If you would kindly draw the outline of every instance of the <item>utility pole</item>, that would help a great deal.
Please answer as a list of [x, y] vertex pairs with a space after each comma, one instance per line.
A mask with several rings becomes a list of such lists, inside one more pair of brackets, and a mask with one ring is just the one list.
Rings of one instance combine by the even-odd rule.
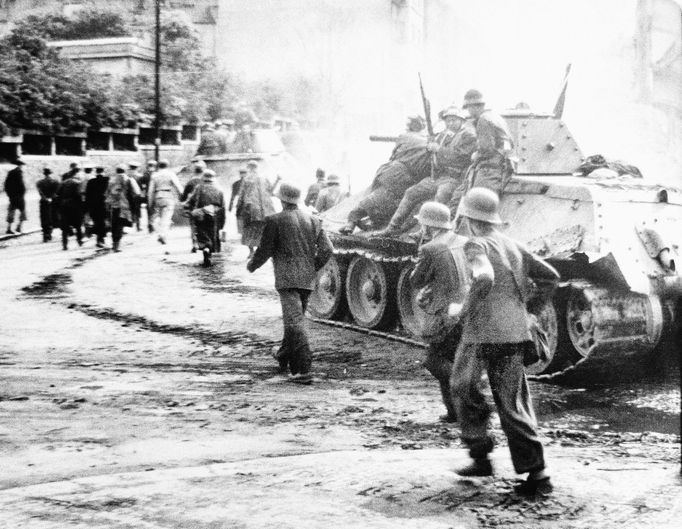
[[155, 159], [158, 164], [159, 158], [159, 154], [161, 142], [161, 116], [160, 93], [160, 75], [161, 57], [160, 36], [161, 32], [160, 27], [160, 0], [155, 0], [155, 117], [154, 121], [155, 135]]

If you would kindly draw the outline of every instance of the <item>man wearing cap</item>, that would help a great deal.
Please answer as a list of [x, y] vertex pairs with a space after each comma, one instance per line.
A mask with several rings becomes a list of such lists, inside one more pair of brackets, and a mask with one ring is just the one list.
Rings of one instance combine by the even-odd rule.
[[83, 217], [83, 201], [80, 189], [80, 181], [77, 177], [78, 173], [78, 165], [70, 167], [72, 168], [62, 177], [66, 177], [61, 183], [56, 196], [57, 207], [59, 212], [60, 224], [62, 235], [62, 244], [63, 250], [68, 250], [68, 236], [74, 232], [79, 246], [81, 246], [83, 237], [81, 228]]
[[194, 226], [197, 248], [203, 253], [203, 266], [210, 266], [212, 253], [218, 250], [218, 231], [223, 228], [225, 221], [225, 200], [223, 191], [215, 185], [214, 180], [216, 175], [214, 171], [202, 169], [202, 180], [196, 185], [187, 201], [187, 206], [190, 213], [190, 218]]
[[243, 221], [238, 202], [242, 184], [245, 177], [246, 177], [247, 171], [246, 167], [240, 167], [239, 172], [239, 178], [232, 183], [231, 190], [231, 195], [228, 208], [228, 211], [232, 212], [233, 205], [237, 204], [235, 211], [235, 215], [237, 223], [237, 229], [239, 234], [242, 234], [243, 228]]
[[327, 179], [327, 184], [325, 188], [321, 190], [319, 195], [314, 205], [315, 209], [320, 213], [332, 208], [340, 202], [343, 198], [342, 191], [340, 185], [340, 179], [338, 175], [331, 173]]
[[166, 159], [159, 162], [159, 170], [152, 175], [148, 191], [148, 203], [149, 211], [153, 213], [151, 223], [154, 224], [155, 219], [159, 219], [155, 228], [158, 233], [158, 240], [161, 244], [165, 244], [172, 220], [173, 215], [176, 202], [176, 196], [181, 194], [182, 190], [176, 174], [169, 167], [169, 163]]
[[486, 108], [482, 93], [475, 89], [470, 89], [465, 94], [463, 107], [468, 111], [473, 120], [476, 131], [476, 150], [473, 156], [474, 164], [468, 181], [454, 192], [450, 202], [451, 211], [456, 211], [459, 202], [466, 191], [472, 187], [483, 187], [493, 190], [500, 197], [513, 171], [510, 157], [513, 146], [513, 142], [506, 122], [500, 115]]
[[304, 202], [305, 206], [314, 206], [321, 190], [326, 187], [326, 175], [324, 170], [319, 167], [316, 171], [316, 182], [310, 185], [307, 192]]
[[281, 183], [277, 195], [282, 203], [282, 211], [266, 218], [264, 232], [257, 249], [247, 265], [248, 272], [254, 272], [271, 257], [274, 265], [275, 285], [280, 297], [284, 327], [284, 335], [281, 346], [276, 354], [281, 370], [289, 369], [292, 382], [307, 384], [313, 382], [310, 373], [312, 357], [305, 326], [305, 313], [309, 296], [313, 289], [317, 271], [323, 267], [332, 255], [332, 244], [324, 231], [320, 220], [302, 211], [298, 206], [300, 199], [300, 189], [291, 184]]
[[111, 226], [112, 244], [112, 248], [114, 252], [120, 252], [120, 244], [124, 231], [124, 227], [131, 227], [133, 223], [132, 205], [140, 194], [140, 190], [135, 180], [126, 174], [126, 168], [125, 164], [119, 164], [116, 168], [116, 174], [109, 179], [105, 196], [105, 202]]
[[493, 450], [493, 439], [488, 432], [490, 409], [478, 386], [484, 368], [487, 372], [502, 428], [507, 438], [515, 471], [520, 474], [528, 472], [528, 479], [514, 488], [516, 492], [522, 494], [548, 493], [553, 489], [546, 471], [542, 445], [539, 438], [523, 363], [525, 349], [532, 346], [527, 309], [529, 280], [547, 283], [557, 282], [559, 275], [553, 268], [531, 254], [521, 245], [498, 231], [497, 226], [502, 224], [498, 211], [499, 199], [494, 191], [484, 188], [473, 188], [464, 196], [459, 212], [461, 219], [458, 231], [469, 238], [464, 247], [467, 262], [472, 274], [471, 288], [462, 303], [451, 305], [450, 314], [454, 317], [462, 316], [463, 326], [460, 348], [455, 357], [451, 382], [462, 437], [473, 459], [471, 464], [456, 471], [462, 476], [485, 476], [493, 474], [488, 455]]
[[43, 178], [36, 182], [36, 187], [38, 191], [40, 199], [39, 204], [39, 210], [41, 227], [43, 234], [43, 242], [47, 242], [52, 240], [52, 231], [56, 223], [57, 217], [57, 211], [54, 202], [55, 197], [59, 188], [59, 182], [51, 176], [52, 170], [48, 167], [43, 168]]
[[264, 176], [258, 173], [258, 162], [252, 160], [247, 163], [247, 174], [242, 182], [237, 206], [237, 210], [242, 218], [242, 244], [249, 248], [249, 259], [253, 254], [254, 248], [258, 245], [265, 225], [265, 219], [276, 212], [271, 198], [274, 185]]
[[106, 207], [105, 198], [108, 185], [109, 179], [104, 173], [104, 166], [100, 164], [95, 167], [95, 177], [89, 180], [86, 187], [86, 195], [85, 202], [86, 208], [93, 222], [93, 230], [96, 236], [96, 246], [103, 249], [107, 230], [106, 225]]
[[64, 181], [69, 178], [73, 178], [80, 182], [81, 179], [80, 174], [80, 164], [77, 162], [71, 162], [69, 165], [69, 170], [61, 175], [61, 180]]
[[23, 175], [23, 170], [24, 162], [19, 158], [16, 162], [16, 166], [8, 172], [4, 184], [4, 190], [8, 197], [9, 201], [7, 216], [7, 234], [11, 234], [16, 233], [12, 228], [16, 211], [19, 211], [19, 219], [15, 230], [20, 234], [22, 225], [27, 218], [25, 210], [25, 194], [26, 190]]
[[438, 202], [447, 204], [453, 192], [461, 183], [468, 167], [471, 163], [471, 157], [476, 147], [476, 135], [472, 124], [467, 121], [465, 113], [455, 107], [450, 107], [441, 113], [446, 126], [445, 130], [437, 135], [434, 141], [428, 143], [427, 150], [433, 154], [433, 177], [428, 176], [407, 190], [387, 227], [375, 235], [380, 236], [390, 236], [400, 233], [403, 229], [403, 225], [414, 208], [422, 201], [434, 198]]
[[[193, 160], [194, 170], [193, 168], [194, 174], [185, 185], [182, 193], [180, 197], [180, 201], [185, 204], [185, 209], [189, 208], [187, 202], [196, 187], [202, 182], [206, 168], [206, 163], [202, 160]], [[191, 240], [192, 244], [191, 253], [195, 253], [198, 248], [198, 244], [196, 232], [196, 226], [192, 215], [189, 216], [189, 221]]]
[[412, 286], [419, 291], [417, 301], [426, 314], [421, 336], [429, 345], [424, 367], [439, 381], [442, 399], [447, 413], [440, 419], [445, 422], [455, 422], [457, 416], [450, 387], [450, 380], [454, 356], [462, 329], [454, 319], [448, 316], [449, 303], [462, 301], [468, 285], [468, 273], [463, 249], [466, 238], [452, 232], [450, 221], [450, 211], [446, 205], [436, 202], [426, 202], [421, 207], [419, 213], [416, 217], [421, 227], [422, 242], [419, 248], [418, 259], [410, 278]]
[[[398, 137], [394, 149], [388, 162], [378, 168], [368, 196], [361, 200], [355, 208], [349, 213], [347, 223], [339, 232], [346, 234], [351, 234], [357, 226], [363, 229], [370, 229], [386, 224], [398, 206], [407, 189], [429, 175], [431, 154], [426, 150], [427, 140], [422, 133], [423, 125], [414, 120], [408, 120], [406, 132]], [[365, 221], [368, 216], [370, 222]]]
[[151, 221], [151, 213], [148, 207], [148, 189], [152, 174], [157, 171], [158, 165], [155, 160], [149, 160], [144, 171], [137, 182], [141, 192], [141, 196], [139, 200], [140, 210], [142, 209], [142, 205], [144, 205], [147, 215], [147, 225], [149, 233], [153, 233], [153, 227]]

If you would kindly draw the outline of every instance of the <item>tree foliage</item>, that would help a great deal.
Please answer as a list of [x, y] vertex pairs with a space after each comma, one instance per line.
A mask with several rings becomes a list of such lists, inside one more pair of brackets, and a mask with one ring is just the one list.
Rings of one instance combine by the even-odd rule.
[[131, 32], [122, 14], [111, 9], [101, 9], [90, 6], [80, 10], [71, 18], [58, 13], [52, 13], [41, 15], [30, 15], [18, 21], [15, 26], [15, 32], [25, 34], [32, 34], [48, 40], [74, 40], [129, 36]]

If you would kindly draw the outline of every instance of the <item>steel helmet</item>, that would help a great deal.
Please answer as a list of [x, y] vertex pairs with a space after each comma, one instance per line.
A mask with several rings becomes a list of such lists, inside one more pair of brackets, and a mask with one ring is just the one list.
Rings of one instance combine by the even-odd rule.
[[499, 215], [499, 199], [496, 193], [490, 189], [479, 187], [475, 187], [467, 192], [458, 211], [459, 216], [465, 217], [493, 224], [504, 224]]
[[465, 93], [464, 100], [463, 108], [467, 108], [468, 106], [477, 105], [484, 105], [485, 103], [482, 93], [478, 90], [474, 89], [470, 89]]
[[455, 106], [451, 106], [444, 110], [440, 114], [443, 119], [447, 117], [457, 117], [465, 121], [468, 117], [466, 113]]
[[281, 183], [279, 187], [278, 191], [276, 195], [281, 201], [293, 204], [298, 204], [301, 194], [301, 190], [293, 184], [287, 183]]
[[422, 225], [431, 227], [449, 229], [451, 228], [450, 219], [450, 211], [448, 207], [438, 202], [425, 202], [421, 207], [418, 214], [415, 217]]

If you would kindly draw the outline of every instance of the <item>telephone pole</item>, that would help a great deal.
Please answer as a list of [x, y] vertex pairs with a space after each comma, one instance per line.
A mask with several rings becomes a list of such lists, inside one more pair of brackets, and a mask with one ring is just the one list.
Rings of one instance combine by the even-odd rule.
[[161, 57], [160, 36], [161, 32], [160, 27], [160, 0], [155, 0], [155, 117], [154, 121], [155, 135], [155, 159], [158, 164], [159, 158], [159, 154], [161, 142], [161, 116], [160, 93], [160, 77]]

